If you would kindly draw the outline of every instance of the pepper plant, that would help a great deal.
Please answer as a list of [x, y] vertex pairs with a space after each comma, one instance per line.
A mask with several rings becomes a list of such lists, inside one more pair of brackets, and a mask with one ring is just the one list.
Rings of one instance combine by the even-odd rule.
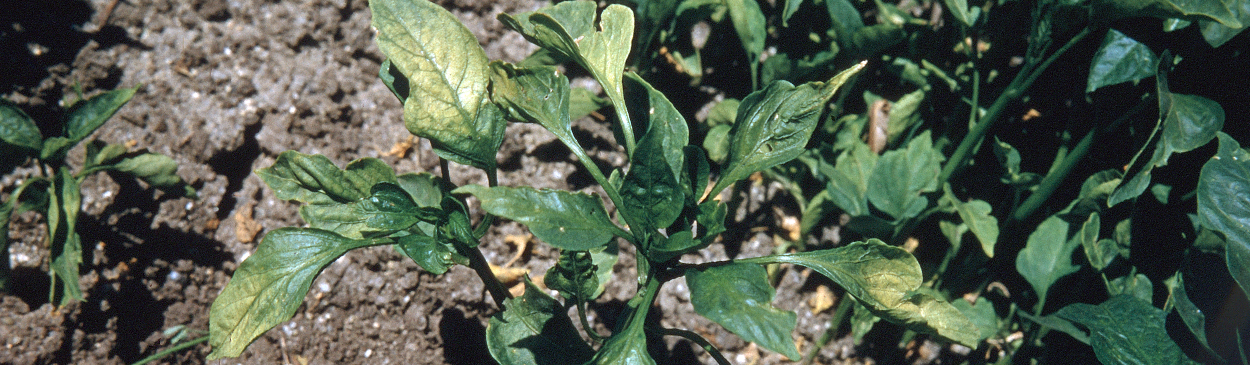
[[38, 175], [24, 180], [13, 189], [0, 207], [0, 279], [0, 290], [8, 290], [9, 264], [8, 222], [13, 214], [28, 211], [40, 212], [46, 221], [47, 229], [46, 243], [50, 253], [50, 276], [49, 301], [60, 305], [84, 299], [78, 283], [79, 267], [83, 260], [81, 239], [76, 229], [82, 198], [80, 186], [85, 177], [95, 173], [111, 171], [134, 176], [154, 187], [192, 198], [197, 194], [176, 175], [177, 164], [171, 157], [145, 150], [131, 151], [124, 145], [94, 140], [87, 143], [83, 165], [76, 172], [66, 161], [66, 155], [116, 113], [138, 91], [137, 87], [106, 92], [84, 99], [81, 90], [75, 90], [78, 100], [69, 103], [62, 120], [45, 124], [53, 130], [41, 130], [38, 124], [16, 105], [0, 98], [0, 153], [19, 162], [34, 158]]
[[[730, 134], [726, 168], [713, 180], [704, 150], [690, 144], [688, 124], [667, 97], [625, 66], [635, 30], [634, 11], [620, 5], [609, 5], [600, 12], [593, 1], [571, 1], [525, 13], [499, 16], [503, 23], [549, 53], [589, 72], [602, 86], [614, 112], [618, 140], [629, 158], [628, 168], [604, 172], [588, 156], [570, 128], [574, 94], [560, 69], [546, 64], [527, 67], [487, 59], [472, 34], [446, 10], [425, 0], [377, 0], [369, 2], [379, 47], [387, 57], [379, 76], [403, 104], [405, 127], [415, 135], [429, 140], [441, 158], [485, 170], [489, 185], [451, 186], [445, 162], [442, 178], [426, 173], [397, 173], [379, 160], [365, 157], [340, 168], [326, 157], [287, 151], [257, 175], [282, 199], [303, 202], [299, 212], [309, 226], [282, 228], [267, 233], [254, 253], [242, 262], [210, 310], [210, 359], [238, 356], [256, 337], [293, 316], [319, 271], [351, 249], [390, 244], [429, 272], [441, 274], [454, 265], [467, 265], [477, 272], [501, 311], [490, 319], [485, 338], [492, 357], [504, 364], [542, 363], [654, 364], [646, 348], [647, 334], [682, 336], [704, 347], [720, 364], [728, 363], [716, 348], [692, 331], [645, 323], [659, 289], [665, 282], [685, 275], [695, 311], [747, 340], [796, 360], [800, 354], [792, 337], [797, 315], [771, 306], [774, 293], [762, 265], [790, 264], [808, 267], [837, 283], [873, 315], [944, 340], [974, 346], [978, 338], [975, 328], [953, 305], [918, 289], [923, 279], [916, 259], [904, 250], [874, 239], [830, 249], [694, 264], [681, 262], [681, 256], [707, 247], [725, 228], [727, 205], [716, 198], [722, 190], [754, 173], [793, 159], [801, 153], [839, 88], [864, 66], [862, 62], [827, 79], [797, 85], [774, 80], [742, 100]], [[549, 130], [573, 153], [607, 196], [558, 190], [497, 186], [495, 158], [507, 122], [535, 123]], [[562, 251], [557, 264], [544, 276], [547, 286], [559, 292], [562, 299], [551, 297], [526, 279], [524, 295], [514, 297], [495, 279], [477, 246], [496, 216], [526, 225], [536, 237]], [[636, 248], [637, 290], [612, 335], [595, 346], [582, 340], [566, 311], [576, 306], [580, 322], [587, 324], [584, 304], [600, 295], [615, 260], [608, 249], [622, 240]], [[469, 195], [479, 200], [484, 217], [474, 226], [463, 199]], [[609, 214], [608, 201], [618, 214]]]

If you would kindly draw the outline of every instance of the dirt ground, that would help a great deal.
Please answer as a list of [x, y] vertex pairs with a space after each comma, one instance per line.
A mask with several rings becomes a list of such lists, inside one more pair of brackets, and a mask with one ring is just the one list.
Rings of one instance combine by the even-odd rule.
[[[47, 303], [48, 262], [41, 216], [26, 212], [11, 223], [13, 291], [0, 299], [0, 333], [4, 333], [1, 364], [119, 364], [135, 362], [170, 345], [162, 330], [185, 324], [198, 337], [208, 329], [208, 309], [233, 272], [268, 230], [300, 225], [296, 206], [280, 200], [250, 172], [270, 165], [285, 150], [325, 155], [340, 164], [362, 157], [378, 157], [402, 172], [436, 171], [438, 163], [427, 142], [419, 140], [411, 153], [393, 153], [393, 148], [411, 137], [402, 124], [402, 108], [376, 76], [382, 57], [374, 42], [366, 0], [92, 0], [0, 1], [0, 55], [4, 94], [38, 119], [56, 118], [56, 105], [79, 83], [89, 92], [142, 85], [133, 100], [92, 137], [111, 143], [127, 143], [171, 156], [180, 164], [178, 174], [199, 191], [199, 200], [169, 196], [135, 181], [100, 173], [84, 182], [84, 213], [79, 224], [86, 250], [81, 283], [87, 301], [58, 309]], [[487, 318], [498, 311], [471, 270], [461, 266], [441, 276], [430, 275], [388, 246], [353, 251], [329, 266], [317, 279], [296, 317], [256, 340], [241, 357], [212, 362], [216, 364], [490, 364], [483, 337]], [[500, 154], [501, 184], [585, 190], [590, 179], [553, 135], [533, 125], [512, 125]], [[786, 199], [776, 186], [758, 183], [744, 190], [748, 202], [733, 222], [734, 233], [688, 261], [767, 254], [778, 231], [773, 204]], [[495, 14], [534, 10], [543, 4], [535, 1], [441, 0], [473, 31], [491, 58], [517, 62], [534, 49], [517, 34], [504, 31]], [[683, 279], [666, 284], [653, 312], [663, 325], [700, 331], [735, 363], [788, 363], [781, 356], [749, 345], [692, 312]], [[829, 311], [813, 314], [807, 302], [821, 282], [798, 270], [784, 271], [775, 304], [798, 313], [797, 338], [804, 352], [828, 325]], [[615, 282], [592, 307], [597, 329], [605, 335], [634, 289], [632, 251], [624, 244]], [[847, 337], [825, 346], [818, 361], [829, 364], [904, 361], [894, 344], [853, 346]], [[518, 249], [503, 238], [524, 233], [524, 228], [511, 222], [496, 224], [482, 244], [488, 260], [502, 266]], [[662, 363], [708, 363], [710, 358], [690, 342], [671, 339], [652, 351]], [[557, 251], [541, 243], [514, 264], [539, 276], [553, 264]], [[204, 343], [158, 361], [170, 364], [200, 364], [211, 349]], [[585, 118], [574, 126], [581, 137], [611, 141], [608, 125]], [[592, 157], [620, 166], [624, 155], [606, 143], [589, 143]], [[466, 167], [452, 168], [454, 183], [485, 183], [484, 175]], [[4, 194], [34, 170], [28, 165], [0, 180]], [[837, 227], [825, 227], [823, 240], [836, 240]], [[83, 159], [81, 147], [69, 159], [76, 165]]]

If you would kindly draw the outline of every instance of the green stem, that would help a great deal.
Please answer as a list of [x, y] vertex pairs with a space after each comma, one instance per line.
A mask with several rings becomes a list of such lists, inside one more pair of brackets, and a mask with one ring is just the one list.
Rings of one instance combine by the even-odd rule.
[[824, 347], [837, 333], [840, 327], [851, 307], [853, 299], [849, 295], [844, 293], [840, 300], [831, 320], [829, 326], [826, 330], [807, 352], [800, 365], [810, 365], [815, 358], [820, 349]]
[[1034, 193], [1029, 196], [1011, 215], [1010, 220], [1014, 222], [1019, 222], [1025, 220], [1037, 210], [1054, 192], [1064, 181], [1079, 161], [1083, 159], [1091, 147], [1097, 130], [1090, 130], [1050, 173], [1045, 176]]
[[[473, 233], [475, 238], [481, 239], [492, 224], [495, 218], [491, 213], [484, 213], [483, 218], [475, 228]], [[498, 186], [498, 179], [496, 170], [491, 169], [486, 171], [488, 179], [488, 186], [493, 187]]]
[[697, 344], [715, 360], [720, 365], [727, 365], [731, 364], [718, 349], [700, 335], [692, 331], [674, 328], [663, 328], [660, 334], [667, 336], [677, 336], [685, 338]]
[[142, 365], [159, 359], [174, 353], [204, 342], [208, 340], [210, 336], [203, 336], [198, 338], [181, 343], [161, 351], [132, 364], [133, 365]]
[[[624, 104], [624, 97], [622, 93], [605, 86], [605, 91], [608, 95], [610, 100], [612, 100], [613, 107], [618, 119], [622, 133], [622, 135], [625, 140], [623, 144], [626, 149], [626, 154], [630, 161], [632, 161], [632, 156], [636, 146], [635, 138], [631, 120], [628, 114], [628, 110]], [[597, 76], [596, 79], [602, 79]], [[620, 82], [623, 80], [616, 80]]]
[[[623, 207], [623, 200], [619, 192], [610, 182], [579, 145], [574, 141], [564, 141], [566, 145], [569, 145], [574, 154], [605, 192], [616, 207]], [[618, 214], [618, 218], [626, 227], [632, 227], [626, 217], [622, 214]], [[624, 237], [631, 242], [636, 242], [635, 237]]]
[[987, 111], [981, 121], [972, 126], [968, 134], [964, 137], [946, 165], [944, 166], [938, 181], [944, 183], [961, 170], [973, 152], [974, 147], [979, 146], [983, 137], [999, 118], [1000, 114], [1006, 110], [1006, 106], [1020, 97], [1053, 62], [1066, 52], [1093, 32], [1093, 28], [1086, 27], [1044, 61], [1036, 65], [1026, 64], [1013, 80]]
[[585, 301], [578, 297], [576, 305], [583, 329], [587, 334], [590, 339], [596, 343], [602, 342], [604, 338], [597, 333], [587, 320]]

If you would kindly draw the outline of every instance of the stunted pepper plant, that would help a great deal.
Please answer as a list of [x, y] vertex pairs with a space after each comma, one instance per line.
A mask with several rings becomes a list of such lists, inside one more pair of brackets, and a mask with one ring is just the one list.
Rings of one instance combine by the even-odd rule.
[[[377, 0], [369, 2], [379, 47], [387, 57], [378, 75], [403, 104], [405, 127], [416, 136], [429, 139], [439, 157], [486, 171], [488, 185], [452, 186], [445, 163], [440, 177], [427, 173], [398, 173], [377, 158], [358, 159], [341, 168], [324, 156], [288, 151], [256, 174], [282, 199], [298, 201], [307, 227], [285, 227], [267, 233], [254, 253], [242, 262], [210, 310], [210, 359], [238, 356], [255, 338], [294, 315], [319, 271], [349, 250], [389, 244], [431, 273], [442, 274], [455, 265], [466, 265], [476, 271], [501, 311], [490, 319], [485, 338], [491, 355], [502, 364], [654, 364], [647, 350], [648, 334], [681, 336], [703, 347], [719, 363], [729, 363], [714, 346], [690, 329], [662, 328], [646, 321], [662, 284], [684, 275], [695, 311], [750, 342], [795, 360], [801, 356], [792, 336], [797, 315], [771, 305], [775, 292], [762, 265], [787, 264], [804, 266], [831, 279], [873, 315], [945, 341], [974, 346], [980, 338], [976, 328], [954, 305], [918, 289], [922, 281], [920, 265], [909, 252], [874, 239], [822, 250], [692, 264], [681, 261], [682, 255], [707, 248], [725, 228], [727, 205], [716, 198], [722, 190], [756, 172], [792, 160], [802, 152], [840, 87], [865, 66], [863, 62], [814, 82], [773, 81], [745, 97], [736, 111], [723, 170], [714, 179], [704, 149], [690, 144], [688, 122], [667, 97], [626, 67], [635, 31], [634, 10], [613, 4], [600, 11], [593, 1], [571, 1], [525, 13], [499, 16], [504, 24], [555, 57], [587, 71], [601, 85], [612, 108], [618, 141], [628, 157], [628, 167], [604, 172], [589, 157], [571, 129], [573, 102], [584, 103], [585, 92], [573, 92], [565, 75], [552, 65], [521, 66], [487, 59], [473, 35], [446, 10], [425, 0]], [[538, 124], [554, 134], [576, 157], [605, 195], [497, 184], [495, 157], [509, 122]], [[492, 273], [478, 246], [485, 232], [497, 217], [524, 224], [538, 239], [562, 251], [556, 265], [544, 277], [546, 286], [560, 293], [556, 299], [526, 280], [524, 294], [514, 298]], [[623, 241], [636, 248], [637, 290], [611, 335], [599, 343], [593, 331], [584, 342], [567, 311], [574, 306], [586, 329], [585, 303], [596, 299], [611, 276], [613, 247]], [[479, 201], [483, 217], [474, 225], [464, 199], [471, 196]]]

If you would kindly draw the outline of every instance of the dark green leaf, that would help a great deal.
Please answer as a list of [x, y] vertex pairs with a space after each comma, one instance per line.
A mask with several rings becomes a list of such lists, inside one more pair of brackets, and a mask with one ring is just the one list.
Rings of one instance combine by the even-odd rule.
[[93, 140], [85, 147], [86, 156], [84, 164], [84, 169], [105, 165], [110, 165], [114, 163], [127, 152], [127, 148], [123, 145], [119, 144], [107, 144], [98, 140]]
[[1169, 297], [1168, 301], [1173, 305], [1178, 315], [1185, 324], [1187, 328], [1195, 337], [1206, 352], [1217, 357], [1219, 356], [1210, 346], [1206, 335], [1205, 316], [1199, 308], [1188, 298], [1187, 291], [1182, 274], [1178, 272], [1171, 278], [1164, 281], [1169, 291]]
[[1054, 316], [1074, 322], [1090, 331], [1090, 343], [1099, 361], [1105, 364], [1191, 364], [1195, 363], [1187, 357], [1169, 336], [1164, 326], [1165, 320], [1165, 313], [1146, 302], [1131, 296], [1123, 295], [1114, 297], [1097, 306], [1081, 303], [1072, 304], [1059, 310]]
[[60, 167], [49, 190], [50, 203], [47, 212], [48, 235], [51, 259], [49, 266], [53, 274], [53, 291], [57, 284], [56, 279], [60, 280], [62, 289], [58, 306], [63, 306], [71, 301], [83, 301], [83, 295], [78, 283], [79, 275], [79, 267], [83, 262], [81, 241], [76, 229], [77, 218], [81, 208], [81, 191], [77, 181], [67, 167]]
[[451, 242], [443, 241], [433, 237], [418, 233], [399, 237], [395, 247], [402, 252], [425, 270], [435, 275], [440, 275], [446, 272], [453, 265], [469, 265], [468, 259], [457, 252]]
[[362, 213], [367, 216], [366, 225], [370, 228], [382, 231], [394, 231], [406, 229], [419, 221], [433, 222], [439, 219], [442, 211], [432, 208], [420, 209], [416, 203], [402, 188], [395, 184], [383, 182], [375, 185], [372, 189], [372, 196], [365, 200], [369, 203], [361, 205]]
[[657, 235], [651, 237], [653, 241], [648, 247], [646, 251], [647, 256], [654, 262], [665, 262], [689, 252], [696, 251], [705, 247], [711, 241], [703, 240], [694, 240], [692, 231], [681, 231], [672, 234], [667, 238]]
[[241, 263], [228, 284], [214, 302], [210, 310], [209, 341], [214, 351], [207, 356], [208, 360], [238, 356], [253, 340], [278, 324], [291, 318], [302, 303], [312, 282], [323, 268], [351, 249], [377, 244], [369, 240], [353, 240], [328, 231], [316, 229], [287, 227], [278, 229], [267, 234], [254, 253]]
[[67, 152], [75, 146], [77, 142], [65, 137], [56, 136], [45, 139], [42, 144], [42, 149], [39, 154], [40, 159], [54, 161], [64, 159]]
[[800, 356], [791, 337], [796, 325], [796, 316], [794, 312], [777, 309], [771, 303], [775, 294], [774, 288], [769, 285], [766, 272], [762, 266], [750, 264], [732, 264], [700, 270], [690, 270], [686, 272], [686, 280], [690, 290], [690, 300], [695, 312], [719, 324], [748, 341], [784, 355], [793, 360], [798, 360]]
[[861, 14], [852, 4], [849, 0], [825, 0], [826, 9], [830, 16], [832, 21], [832, 28], [836, 32], [838, 39], [838, 44], [843, 48], [849, 48], [853, 41], [852, 35], [859, 31], [864, 25]]
[[16, 199], [12, 197], [0, 205], [0, 232], [4, 232], [0, 236], [0, 292], [8, 293], [10, 288], [8, 284], [11, 274], [11, 267], [9, 253], [9, 239], [8, 234], [9, 222]]
[[737, 118], [732, 128], [726, 168], [709, 196], [715, 196], [731, 184], [753, 173], [790, 160], [798, 156], [804, 149], [827, 103], [841, 85], [866, 65], [866, 60], [840, 73], [826, 83], [810, 82], [796, 87], [785, 81], [777, 81], [762, 90], [754, 92], [743, 100], [737, 114]]
[[980, 334], [979, 338], [983, 340], [996, 334], [998, 330], [998, 318], [993, 306], [985, 297], [977, 297], [975, 305], [970, 303], [966, 300], [958, 299], [951, 302], [952, 305], [971, 320], [979, 330]]
[[873, 55], [880, 51], [890, 47], [899, 43], [905, 39], [907, 34], [901, 25], [882, 23], [868, 26], [857, 29], [850, 37], [850, 45], [844, 48], [850, 51], [859, 57], [865, 57]]
[[[630, 170], [625, 176], [620, 190], [623, 203], [621, 214], [628, 218], [629, 222], [641, 229], [652, 230], [669, 226], [681, 214], [685, 201], [684, 190], [677, 180], [685, 166], [683, 149], [689, 137], [685, 121], [672, 105], [657, 91], [631, 73], [626, 82], [629, 98], [630, 110], [639, 111], [632, 119], [637, 122], [648, 121], [647, 132], [641, 139], [634, 153]], [[639, 98], [647, 95], [651, 97]]]
[[600, 199], [596, 196], [557, 190], [544, 189], [497, 187], [490, 188], [477, 185], [467, 185], [456, 189], [454, 193], [468, 193], [477, 197], [481, 202], [482, 209], [492, 214], [516, 221], [525, 225], [539, 238], [551, 245], [565, 250], [582, 251], [600, 247], [608, 243], [613, 236], [628, 236], [610, 221]]
[[851, 329], [851, 333], [854, 338], [854, 342], [857, 346], [862, 344], [863, 337], [880, 321], [880, 317], [867, 308], [861, 303], [857, 301], [852, 305], [853, 313], [850, 319]]
[[1244, 26], [1237, 18], [1236, 7], [1235, 3], [1241, 0], [1220, 0], [1198, 1], [1174, 0], [1097, 0], [1092, 3], [1093, 9], [1093, 16], [1104, 21], [1110, 21], [1123, 18], [1132, 17], [1148, 16], [1160, 18], [1178, 18], [1192, 21], [1207, 20], [1212, 20], [1232, 28], [1240, 28]]
[[888, 245], [876, 239], [871, 239], [866, 242], [858, 242], [832, 249], [776, 255], [742, 260], [737, 262], [762, 264], [771, 263], [788, 263], [808, 267], [832, 280], [872, 311], [888, 321], [903, 325], [918, 332], [932, 334], [971, 347], [976, 347], [979, 337], [979, 330], [962, 314], [949, 303], [932, 295], [916, 292], [922, 283], [921, 269], [915, 257], [900, 248]]
[[852, 217], [869, 215], [867, 195], [869, 178], [871, 177], [879, 159], [877, 155], [871, 151], [867, 145], [857, 141], [850, 149], [844, 151], [838, 156], [831, 174], [827, 176], [829, 182], [827, 190], [832, 202]]
[[1110, 29], [1104, 38], [1101, 47], [1094, 55], [1087, 81], [1086, 93], [1091, 93], [1100, 87], [1138, 80], [1155, 75], [1158, 59], [1148, 46], [1137, 41], [1116, 30]]
[[594, 351], [581, 338], [564, 310], [556, 300], [548, 296], [526, 278], [525, 282], [526, 290], [521, 297], [505, 299], [505, 311], [491, 318], [486, 331], [486, 343], [492, 357], [502, 364], [537, 364], [541, 365], [578, 364], [587, 361], [594, 355]]
[[1078, 240], [1068, 240], [1069, 223], [1056, 216], [1052, 216], [1043, 221], [1034, 232], [1030, 234], [1025, 248], [1020, 251], [1016, 259], [1016, 269], [1031, 285], [1037, 294], [1040, 301], [1044, 301], [1049, 288], [1060, 278], [1076, 271], [1080, 268], [1071, 263], [1071, 253], [1076, 246], [1080, 244]]
[[1100, 215], [1096, 212], [1090, 215], [1075, 238], [1078, 239], [1092, 268], [1096, 270], [1101, 271], [1109, 265], [1117, 255], [1114, 241], [1107, 239], [1099, 240], [1099, 231], [1101, 227]]
[[0, 98], [0, 140], [6, 143], [16, 146], [24, 148], [28, 154], [33, 154], [42, 150], [43, 137], [35, 122], [25, 113], [15, 105], [4, 98]]
[[685, 165], [683, 147], [687, 145], [689, 140], [689, 134], [687, 122], [682, 115], [665, 96], [636, 74], [631, 72], [625, 74], [625, 90], [627, 94], [626, 104], [631, 112], [631, 120], [637, 125], [643, 125], [647, 126], [642, 139], [653, 138], [652, 147], [658, 150], [674, 176], [680, 176]]
[[954, 17], [966, 26], [971, 26], [975, 20], [973, 16], [969, 14], [967, 0], [943, 0], [946, 6]]
[[695, 238], [701, 240], [703, 245], [710, 244], [718, 235], [726, 230], [724, 223], [727, 212], [727, 205], [717, 200], [708, 200], [698, 205], [699, 212], [696, 219], [702, 231]]
[[748, 65], [751, 71], [752, 85], [758, 82], [757, 78], [759, 58], [763, 52], [767, 35], [767, 20], [756, 0], [725, 0], [724, 4], [726, 5], [733, 25], [744, 50], [748, 58]]
[[1053, 315], [1036, 317], [1024, 311], [1018, 311], [1017, 314], [1032, 321], [1048, 328], [1060, 331], [1070, 335], [1075, 339], [1086, 344], [1090, 344], [1090, 337], [1087, 331], [1077, 327], [1073, 322]]
[[404, 118], [407, 129], [415, 135], [429, 139], [441, 157], [486, 170], [494, 170], [496, 153], [503, 140], [505, 123], [487, 96], [490, 75], [486, 57], [473, 34], [459, 22], [455, 16], [441, 7], [424, 0], [376, 0], [369, 3], [373, 16], [372, 26], [376, 29], [378, 46], [391, 62], [409, 81], [409, 96], [404, 102]]
[[647, 340], [642, 321], [630, 321], [625, 329], [615, 334], [605, 341], [604, 345], [595, 353], [591, 361], [584, 363], [586, 365], [655, 365], [656, 363], [647, 351]]
[[389, 58], [382, 62], [379, 72], [379, 77], [387, 87], [399, 100], [402, 106], [406, 102], [410, 90], [410, 86], [408, 78], [394, 66]]
[[1232, 137], [1219, 132], [1219, 152], [1202, 167], [1197, 189], [1198, 212], [1202, 226], [1221, 232], [1226, 236], [1225, 255], [1229, 272], [1250, 298], [1250, 198], [1246, 193], [1250, 188], [1250, 153], [1243, 149]]
[[274, 190], [277, 198], [316, 204], [346, 203], [363, 199], [371, 195], [370, 190], [377, 182], [397, 182], [394, 172], [390, 167], [380, 160], [369, 158], [357, 160], [350, 163], [345, 170], [341, 170], [325, 156], [317, 155], [307, 155], [294, 151], [286, 151], [279, 155], [273, 166], [256, 171], [257, 175]]
[[597, 267], [593, 263], [590, 253], [585, 251], [565, 251], [561, 252], [560, 256], [555, 266], [550, 269], [544, 276], [544, 282], [548, 288], [558, 291], [561, 295], [569, 300], [575, 300], [579, 302], [589, 301], [595, 293], [600, 284], [596, 272]]
[[867, 182], [867, 198], [876, 208], [898, 220], [914, 217], [919, 214], [929, 205], [929, 200], [921, 194], [938, 190], [938, 177], [944, 156], [932, 147], [929, 131], [925, 131], [910, 141], [905, 150], [892, 150], [881, 155]]
[[678, 3], [683, 2], [678, 0], [641, 0], [636, 2], [635, 11], [635, 17], [638, 25], [639, 35], [635, 40], [638, 44], [637, 48], [643, 52], [650, 52], [650, 46], [657, 34], [661, 34], [665, 28], [664, 26], [671, 23]]
[[688, 204], [696, 204], [706, 189], [709, 182], [710, 166], [703, 150], [695, 146], [689, 145], [683, 147], [684, 157], [686, 165], [682, 172], [681, 176], [682, 184], [685, 188], [686, 199]]
[[81, 102], [73, 104], [67, 112], [65, 136], [70, 140], [73, 145], [84, 139], [97, 129], [105, 122], [115, 114], [117, 110], [130, 100], [138, 89], [137, 85], [135, 88], [115, 90], [99, 94]]

